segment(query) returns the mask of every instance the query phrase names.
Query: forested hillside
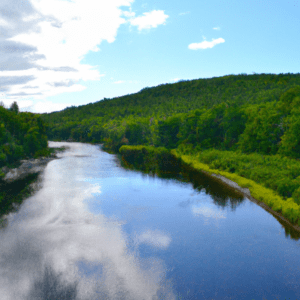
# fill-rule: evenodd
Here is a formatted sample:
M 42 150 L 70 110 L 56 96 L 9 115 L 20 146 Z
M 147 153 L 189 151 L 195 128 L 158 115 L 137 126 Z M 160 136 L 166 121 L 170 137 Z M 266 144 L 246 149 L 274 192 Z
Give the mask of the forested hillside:
M 105 142 L 107 147 L 116 150 L 123 144 L 137 145 L 142 144 L 175 148 L 182 144 L 200 149 L 207 149 L 212 148 L 231 150 L 240 150 L 246 153 L 257 152 L 264 154 L 272 154 L 281 153 L 288 156 L 297 157 L 300 152 L 300 145 L 298 145 L 298 114 L 300 113 L 297 109 L 299 98 L 300 74 L 262 74 L 246 75 L 240 74 L 208 79 L 203 79 L 179 82 L 174 84 L 167 84 L 152 88 L 146 88 L 135 94 L 112 99 L 108 99 L 84 106 L 68 108 L 62 111 L 48 114 L 42 114 L 42 118 L 49 124 L 48 137 L 55 140 L 61 139 L 66 140 L 70 138 L 76 141 L 93 142 Z
M 46 127 L 44 121 L 38 116 L 31 113 L 20 112 L 16 103 L 14 103 L 9 110 L 0 105 L 0 167 L 12 165 L 22 158 L 30 158 L 48 154 L 47 145 Z M 0 170 L 0 175 L 3 175 Z

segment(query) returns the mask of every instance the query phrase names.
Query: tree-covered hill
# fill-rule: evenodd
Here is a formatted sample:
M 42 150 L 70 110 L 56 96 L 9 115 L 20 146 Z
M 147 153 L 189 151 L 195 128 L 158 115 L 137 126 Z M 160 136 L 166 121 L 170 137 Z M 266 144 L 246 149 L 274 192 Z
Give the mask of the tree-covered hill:
M 107 146 L 116 150 L 123 144 L 143 144 L 175 148 L 182 143 L 201 148 L 238 149 L 245 152 L 258 152 L 266 154 L 275 154 L 280 150 L 284 154 L 295 156 L 297 146 L 288 147 L 293 135 L 297 134 L 297 128 L 290 125 L 298 118 L 295 109 L 285 104 L 284 96 L 287 91 L 300 85 L 300 74 L 263 74 L 245 75 L 241 74 L 207 79 L 201 79 L 161 85 L 153 88 L 146 88 L 135 94 L 125 96 L 112 99 L 105 99 L 95 103 L 77 107 L 71 107 L 59 112 L 40 115 L 49 125 L 48 135 L 50 139 L 72 139 L 76 141 L 95 142 L 105 142 Z M 288 134 L 283 135 L 289 130 Z
M 47 155 L 47 144 L 46 127 L 43 120 L 38 116 L 31 113 L 19 112 L 17 103 L 13 103 L 9 110 L 0 105 L 0 167 L 14 164 L 19 160 L 23 158 L 28 158 L 41 155 Z
M 151 116 L 155 117 L 170 116 L 176 113 L 183 113 L 203 107 L 210 108 L 217 104 L 224 102 L 240 105 L 245 104 L 258 104 L 279 99 L 280 95 L 289 88 L 296 85 L 300 85 L 300 74 L 265 74 L 245 75 L 241 74 L 207 79 L 202 79 L 186 81 L 182 81 L 172 84 L 163 84 L 156 87 L 146 88 L 135 94 L 128 95 L 111 99 L 107 99 L 86 105 L 77 107 L 70 107 L 60 112 L 43 115 L 43 118 L 53 123 L 60 122 L 61 120 L 70 121 L 80 121 L 94 117 L 101 118 L 105 121 L 117 118 L 125 118 L 131 115 L 139 117 L 147 117 Z

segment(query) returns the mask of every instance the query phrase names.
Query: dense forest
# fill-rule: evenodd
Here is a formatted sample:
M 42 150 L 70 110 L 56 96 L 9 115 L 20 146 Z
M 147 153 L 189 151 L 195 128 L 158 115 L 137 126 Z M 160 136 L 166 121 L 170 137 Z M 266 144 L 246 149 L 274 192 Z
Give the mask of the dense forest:
M 300 151 L 299 135 L 300 125 L 299 117 L 300 74 L 262 74 L 246 75 L 240 74 L 208 79 L 194 80 L 162 85 L 152 88 L 145 88 L 138 93 L 117 98 L 104 100 L 83 106 L 66 108 L 64 111 L 41 115 L 42 119 L 49 124 L 48 137 L 53 140 L 64 140 L 71 139 L 75 141 L 94 142 L 105 142 L 106 146 L 117 151 L 122 144 L 136 145 L 141 144 L 146 145 L 163 146 L 167 148 L 175 148 L 182 144 L 200 150 L 214 148 L 222 150 L 238 150 L 245 153 L 280 154 L 295 158 L 299 157 Z
M 10 108 L 5 108 L 3 104 L 0 105 L 0 168 L 4 166 L 14 166 L 20 159 L 36 157 L 48 154 L 47 138 L 46 131 L 46 125 L 40 116 L 30 113 L 20 112 L 17 104 L 15 101 Z M 0 177 L 4 175 L 0 170 Z
M 104 143 L 105 148 L 116 152 L 124 145 L 141 145 L 176 149 L 178 155 L 189 155 L 193 160 L 207 164 L 211 169 L 220 170 L 255 181 L 265 188 L 271 189 L 283 201 L 288 201 L 290 210 L 294 211 L 292 221 L 298 220 L 298 206 L 300 199 L 300 74 L 241 74 L 205 79 L 201 79 L 161 85 L 151 88 L 144 88 L 138 93 L 112 99 L 107 99 L 79 107 L 69 107 L 62 111 L 39 116 L 48 124 L 47 133 L 49 140 L 66 140 L 97 143 Z M 278 212 L 284 207 L 276 200 Z

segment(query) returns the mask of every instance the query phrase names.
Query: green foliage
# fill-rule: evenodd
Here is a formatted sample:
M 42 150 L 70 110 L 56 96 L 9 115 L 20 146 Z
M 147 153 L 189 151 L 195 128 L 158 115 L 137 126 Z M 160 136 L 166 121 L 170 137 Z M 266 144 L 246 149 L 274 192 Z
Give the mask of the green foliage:
M 282 117 L 282 112 L 277 110 L 277 102 L 272 102 L 264 104 L 253 106 L 248 106 L 244 109 L 247 116 L 247 120 L 246 124 L 245 129 L 241 135 L 240 134 L 238 145 L 239 145 L 239 149 L 246 153 L 257 152 L 264 154 L 277 154 L 281 137 L 283 134 L 283 130 L 280 126 L 280 121 Z
M 126 125 L 125 136 L 128 141 L 131 145 L 137 145 L 146 144 L 147 142 L 146 134 L 148 130 L 147 125 L 143 123 L 139 122 L 129 121 Z
M 163 147 L 143 146 L 127 146 L 123 145 L 119 150 L 119 151 L 126 163 L 131 165 L 136 168 L 141 169 L 147 172 L 159 173 L 162 172 L 177 172 L 180 170 L 180 166 L 181 162 L 167 149 Z
M 10 107 L 10 111 L 11 111 L 17 114 L 18 112 L 19 114 L 19 108 L 17 102 L 16 101 L 12 103 Z
M 39 151 L 48 150 L 48 143 L 46 133 L 46 127 L 45 123 L 40 116 L 29 113 L 24 113 L 16 111 L 17 103 L 9 109 L 6 109 L 0 105 L 0 167 L 7 165 L 13 164 L 17 161 L 23 158 L 28 157 L 38 156 Z
M 223 151 L 212 149 L 199 152 L 190 153 L 184 149 L 184 146 L 179 147 L 176 151 L 182 155 L 191 154 L 203 163 L 209 166 L 209 168 L 237 174 L 238 175 L 252 180 L 262 185 L 275 191 L 284 199 L 291 197 L 293 197 L 294 193 L 300 185 L 300 163 L 298 160 L 282 157 L 278 155 L 263 155 L 254 153 L 250 154 L 244 154 L 232 151 Z
M 239 149 L 246 152 L 276 153 L 283 134 L 282 121 L 277 113 L 281 110 L 274 104 L 281 99 L 282 104 L 288 96 L 282 96 L 291 94 L 290 89 L 298 89 L 294 86 L 300 85 L 300 74 L 264 74 L 246 75 L 240 74 L 208 79 L 194 80 L 162 85 L 152 88 L 146 88 L 138 93 L 112 99 L 107 99 L 88 105 L 68 108 L 60 112 L 42 115 L 42 117 L 49 125 L 47 134 L 51 140 L 66 140 L 70 138 L 77 141 L 94 142 L 104 142 L 108 139 L 114 148 L 122 144 L 122 139 L 126 138 L 129 144 L 134 145 L 140 144 L 162 146 L 169 148 L 175 148 L 182 143 L 205 149 L 212 147 L 229 150 L 238 148 L 238 142 L 242 134 Z M 114 133 L 122 131 L 123 135 Z M 268 111 L 273 113 L 268 117 Z M 253 135 L 253 131 L 258 133 Z
M 158 126 L 158 133 L 160 140 L 160 145 L 161 145 L 168 148 L 176 148 L 179 140 L 178 136 L 180 127 L 182 123 L 182 121 L 181 116 L 176 115 L 171 117 L 166 120 L 163 120 L 159 121 Z

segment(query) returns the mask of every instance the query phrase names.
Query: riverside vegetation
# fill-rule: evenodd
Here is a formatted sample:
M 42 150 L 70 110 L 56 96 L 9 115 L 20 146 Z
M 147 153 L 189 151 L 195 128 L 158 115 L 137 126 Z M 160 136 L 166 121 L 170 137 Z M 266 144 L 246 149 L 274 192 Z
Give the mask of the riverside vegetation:
M 36 180 L 37 176 L 31 175 L 27 178 L 14 183 L 5 183 L 2 179 L 5 175 L 2 168 L 14 168 L 20 165 L 20 160 L 22 159 L 37 158 L 41 156 L 48 156 L 54 151 L 48 148 L 46 130 L 46 125 L 40 116 L 26 112 L 20 112 L 17 104 L 15 101 L 10 108 L 5 108 L 2 102 L 0 105 L 0 215 L 11 210 L 12 206 L 12 203 L 20 203 L 23 198 L 30 194 L 31 190 L 29 184 Z
M 48 125 L 47 134 L 50 140 L 68 140 L 96 143 L 103 143 L 107 149 L 117 152 L 122 145 L 135 146 L 139 145 L 165 148 L 156 149 L 161 153 L 170 151 L 197 168 L 221 174 L 235 181 L 243 187 L 248 187 L 254 197 L 264 202 L 274 210 L 280 212 L 294 224 L 300 224 L 300 161 L 300 74 L 255 74 L 251 75 L 241 74 L 208 79 L 191 80 L 144 89 L 137 93 L 112 99 L 105 99 L 95 103 L 77 107 L 71 107 L 59 112 L 40 115 Z M 149 151 L 142 148 L 140 150 L 149 156 Z M 129 149 L 136 152 L 136 148 L 126 148 Z

